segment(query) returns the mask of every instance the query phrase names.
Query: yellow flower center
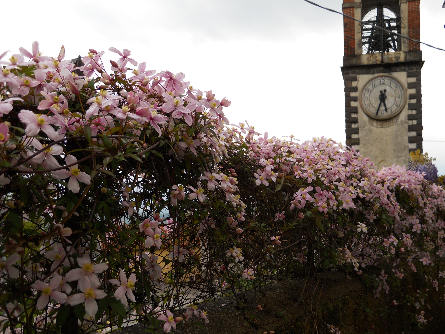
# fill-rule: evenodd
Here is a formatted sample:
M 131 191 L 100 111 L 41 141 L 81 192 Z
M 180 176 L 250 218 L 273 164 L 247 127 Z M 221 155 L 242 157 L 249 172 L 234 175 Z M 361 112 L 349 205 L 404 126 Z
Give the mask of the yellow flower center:
M 135 282 L 130 280 L 127 282 L 127 288 L 132 289 L 135 287 Z
M 214 102 L 212 102 L 211 105 L 212 108 L 214 108 L 218 105 Z
M 69 115 L 70 112 L 68 108 L 66 108 L 61 112 L 65 115 Z
M 7 76 L 8 75 L 11 73 L 9 69 L 3 69 L 2 71 L 3 75 Z
M 125 113 L 126 113 L 131 109 L 129 107 L 125 105 L 125 106 L 122 107 L 122 111 Z
M 92 273 L 93 271 L 93 264 L 89 263 L 85 263 L 82 267 L 83 270 L 87 272 Z
M 58 60 L 53 60 L 53 63 L 55 67 L 58 67 L 60 63 L 59 62 Z
M 154 239 L 157 239 L 155 240 L 160 239 L 160 234 L 155 234 L 154 237 Z
M 50 287 L 45 287 L 42 291 L 42 293 L 46 295 L 50 295 L 52 291 Z
M 77 168 L 72 168 L 71 170 L 71 174 L 74 176 L 78 176 L 80 174 L 80 170 Z
M 52 147 L 49 147 L 45 149 L 45 153 L 49 153 L 48 154 L 52 152 Z
M 17 62 L 17 58 L 15 56 L 11 56 L 9 59 L 11 63 L 11 64 L 15 65 Z
M 198 194 L 203 194 L 204 193 L 204 189 L 200 187 L 199 187 L 196 192 Z
M 37 123 L 40 125 L 44 125 L 45 123 L 45 118 L 44 120 L 43 116 L 39 115 L 37 117 Z
M 154 116 L 156 116 L 158 114 L 154 109 L 152 112 L 151 110 L 151 115 Z
M 4 141 L 5 139 L 5 137 L 3 133 L 0 133 L 0 141 Z
M 57 95 L 53 97 L 53 101 L 54 103 L 58 103 L 60 99 L 59 100 L 59 95 L 58 97 Z
M 169 316 L 168 318 L 168 322 L 173 322 L 174 321 L 174 317 L 173 316 Z
M 24 79 L 23 84 L 26 86 L 30 86 L 31 83 L 29 79 Z
M 93 289 L 92 288 L 88 288 L 84 293 L 86 299 L 92 298 L 90 299 L 95 299 L 96 295 Z
M 102 102 L 102 97 L 101 96 L 97 96 L 95 99 L 95 102 L 100 105 Z
M 175 99 L 174 101 L 174 105 L 177 106 L 179 105 L 180 101 L 179 99 Z

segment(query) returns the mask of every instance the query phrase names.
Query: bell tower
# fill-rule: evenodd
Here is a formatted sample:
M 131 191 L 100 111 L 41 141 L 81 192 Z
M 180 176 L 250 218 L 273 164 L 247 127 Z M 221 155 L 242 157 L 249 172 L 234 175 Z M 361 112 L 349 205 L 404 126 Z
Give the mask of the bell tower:
M 409 152 L 422 148 L 422 115 L 421 70 L 423 63 L 420 44 L 413 40 L 420 40 L 420 0 L 343 0 L 344 26 L 344 54 L 342 70 L 345 89 L 346 144 L 353 147 L 369 158 L 379 167 L 396 165 L 406 165 L 409 159 Z M 346 16 L 353 17 L 356 21 Z

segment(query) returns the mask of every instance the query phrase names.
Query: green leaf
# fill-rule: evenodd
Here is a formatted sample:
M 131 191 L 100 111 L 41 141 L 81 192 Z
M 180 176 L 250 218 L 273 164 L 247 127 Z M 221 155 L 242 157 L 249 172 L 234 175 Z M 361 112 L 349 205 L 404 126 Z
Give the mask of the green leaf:
M 123 318 L 125 318 L 126 314 L 126 311 L 124 305 L 119 301 L 113 297 L 110 297 L 110 299 L 109 303 L 114 313 Z
M 148 152 L 151 153 L 152 153 L 163 160 L 164 160 L 164 158 L 162 154 L 155 150 L 151 150 L 151 151 Z
M 23 227 L 23 220 L 20 215 L 15 212 L 10 210 L 7 214 L 6 219 L 6 229 L 12 234 L 19 234 Z
M 279 184 L 277 184 L 275 191 L 278 192 L 276 191 L 280 191 L 284 183 L 285 178 L 284 175 L 281 179 Z
M 322 223 L 322 219 L 320 217 L 316 217 L 315 222 L 319 230 L 324 232 L 325 229 L 323 224 Z
M 132 158 L 137 161 L 142 163 L 143 162 L 137 155 L 130 153 L 129 153 L 126 155 Z
M 112 148 L 112 143 L 110 139 L 106 136 L 104 136 L 106 135 L 102 136 L 102 139 L 105 147 L 109 149 Z
M 92 89 L 92 90 L 96 88 L 94 86 L 96 81 L 97 80 L 90 80 L 88 83 L 88 88 Z
M 83 319 L 85 314 L 85 312 L 84 305 L 82 304 L 78 304 L 80 305 L 76 305 L 73 309 L 74 313 L 77 317 L 79 319 Z
M 113 159 L 112 157 L 106 157 L 105 159 L 104 157 L 103 164 L 104 167 L 108 165 Z
M 70 312 L 69 311 L 69 307 L 70 306 L 64 305 L 60 307 L 57 313 L 56 320 L 56 324 L 58 327 L 62 327 L 66 322 L 68 318 Z
M 87 126 L 85 127 L 84 128 L 84 133 L 87 140 L 90 145 L 91 145 L 91 138 L 92 134 L 91 131 L 91 127 Z
M 120 126 L 116 126 L 118 127 L 114 127 L 107 131 L 107 133 L 111 135 L 115 133 L 120 132 L 122 131 L 122 127 Z
M 5 160 L 0 160 L 0 167 L 6 167 L 6 168 L 11 166 L 10 162 L 9 162 Z
M 114 179 L 115 177 L 115 173 L 114 175 L 111 171 L 104 169 L 100 169 L 100 171 L 108 175 L 113 177 Z

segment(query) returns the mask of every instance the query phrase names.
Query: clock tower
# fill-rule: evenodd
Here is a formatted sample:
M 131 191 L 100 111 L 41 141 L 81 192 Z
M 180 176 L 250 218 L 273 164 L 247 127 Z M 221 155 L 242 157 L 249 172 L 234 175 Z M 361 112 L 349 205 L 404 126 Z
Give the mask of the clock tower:
M 344 26 L 344 54 L 342 71 L 345 88 L 346 144 L 358 150 L 363 155 L 368 157 L 379 167 L 396 165 L 406 165 L 409 159 L 409 152 L 422 148 L 422 117 L 421 70 L 423 63 L 420 44 L 413 40 L 420 40 L 420 0 L 343 0 Z M 353 17 L 356 21 L 346 16 Z

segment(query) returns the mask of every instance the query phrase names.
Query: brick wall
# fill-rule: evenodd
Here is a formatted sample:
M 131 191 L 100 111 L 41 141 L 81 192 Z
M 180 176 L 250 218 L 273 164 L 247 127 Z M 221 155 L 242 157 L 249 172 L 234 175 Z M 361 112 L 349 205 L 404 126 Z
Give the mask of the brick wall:
M 355 56 L 355 22 L 351 19 L 344 17 L 344 56 Z M 354 7 L 347 7 L 343 6 L 343 14 L 354 17 Z M 344 4 L 350 3 L 354 3 L 356 0 L 344 0 Z
M 408 3 L 408 36 L 413 39 L 420 40 L 420 0 L 409 0 Z M 415 42 L 409 41 L 409 45 L 408 47 L 409 51 L 420 50 L 420 44 Z

